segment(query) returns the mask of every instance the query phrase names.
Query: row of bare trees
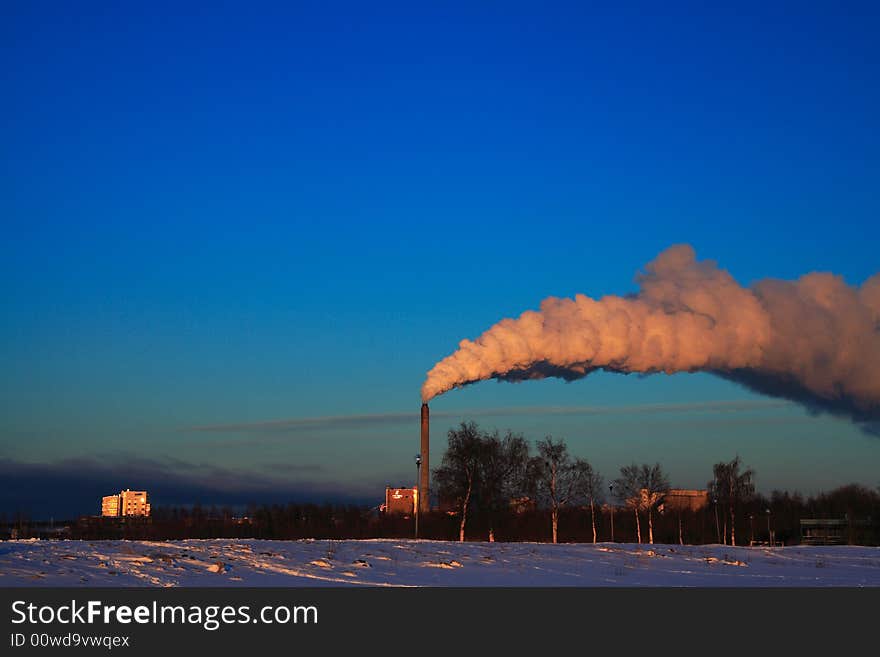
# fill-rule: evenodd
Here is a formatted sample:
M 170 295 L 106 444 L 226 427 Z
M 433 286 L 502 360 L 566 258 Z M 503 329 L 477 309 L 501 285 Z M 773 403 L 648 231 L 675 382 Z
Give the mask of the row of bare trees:
M 459 540 L 464 541 L 468 520 L 478 516 L 488 528 L 488 541 L 494 541 L 498 518 L 513 506 L 542 508 L 549 511 L 552 541 L 558 541 L 561 510 L 575 507 L 589 509 L 593 541 L 598 541 L 597 512 L 605 502 L 603 476 L 585 459 L 571 455 L 564 441 L 547 437 L 536 443 L 536 454 L 531 455 L 529 442 L 520 434 L 482 431 L 476 423 L 468 422 L 448 431 L 448 446 L 440 466 L 433 471 L 434 483 L 443 506 L 459 517 Z M 670 486 L 669 479 L 659 464 L 633 464 L 620 468 L 620 475 L 607 487 L 613 498 L 633 513 L 637 542 L 643 542 L 642 518 L 647 519 L 647 540 L 654 543 L 654 514 L 662 506 Z M 707 485 L 715 512 L 717 534 L 724 543 L 735 544 L 736 512 L 754 496 L 754 471 L 743 467 L 739 456 L 728 462 L 717 463 L 713 469 L 714 479 Z M 718 517 L 719 508 L 723 519 L 723 532 Z
M 459 516 L 459 540 L 464 541 L 468 519 L 480 513 L 488 524 L 488 540 L 494 541 L 496 522 L 499 514 L 507 512 L 513 504 L 539 504 L 549 509 L 553 542 L 557 542 L 560 511 L 568 506 L 588 504 L 591 511 L 594 541 L 597 537 L 596 520 L 596 505 L 601 503 L 602 478 L 585 459 L 572 457 L 563 441 L 555 441 L 549 436 L 537 443 L 537 455 L 531 456 L 529 444 L 522 435 L 509 432 L 502 437 L 498 432 L 482 432 L 476 423 L 469 422 L 449 431 L 447 448 L 440 466 L 433 471 L 433 480 L 441 500 Z
M 547 437 L 536 443 L 536 454 L 531 456 L 529 444 L 522 435 L 509 432 L 503 436 L 496 432 L 484 432 L 472 421 L 448 432 L 448 446 L 440 466 L 433 471 L 434 484 L 445 507 L 453 509 L 459 518 L 459 540 L 464 541 L 468 519 L 481 514 L 488 524 L 488 540 L 494 541 L 496 521 L 499 515 L 517 504 L 549 509 L 552 541 L 558 542 L 560 512 L 565 508 L 584 507 L 589 509 L 593 541 L 598 541 L 597 510 L 604 502 L 604 479 L 587 460 L 571 455 L 564 441 Z M 640 513 L 648 517 L 648 540 L 653 543 L 653 513 L 669 487 L 668 480 L 658 463 L 652 466 L 635 464 L 621 468 L 621 476 L 610 487 L 620 500 L 635 513 L 639 543 L 641 539 Z

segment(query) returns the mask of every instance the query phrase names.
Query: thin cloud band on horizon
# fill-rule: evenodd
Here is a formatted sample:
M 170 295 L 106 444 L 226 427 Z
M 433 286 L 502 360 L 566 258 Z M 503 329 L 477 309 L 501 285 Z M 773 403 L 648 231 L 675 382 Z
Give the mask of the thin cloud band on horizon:
M 503 416 L 548 415 L 604 415 L 624 413 L 634 414 L 705 412 L 740 412 L 795 407 L 794 403 L 785 400 L 765 399 L 749 400 L 722 400 L 703 402 L 665 403 L 610 406 L 541 406 L 431 411 L 432 418 L 499 417 Z M 384 426 L 417 422 L 419 417 L 417 412 L 397 412 L 393 413 L 361 414 L 309 417 L 235 423 L 208 424 L 180 428 L 181 432 L 212 433 L 245 432 L 249 431 L 294 433 L 303 431 L 365 426 L 369 425 Z
M 382 489 L 380 477 L 348 479 L 343 486 L 329 479 L 324 465 L 319 463 L 269 462 L 243 469 L 202 462 L 192 462 L 165 456 L 152 458 L 117 452 L 57 459 L 51 462 L 24 461 L 0 456 L 0 478 L 6 485 L 0 488 L 0 515 L 20 513 L 41 518 L 77 517 L 83 514 L 91 515 L 99 511 L 101 497 L 125 487 L 147 490 L 154 506 L 184 506 L 194 504 L 214 505 L 285 504 L 290 502 L 356 504 L 371 502 Z

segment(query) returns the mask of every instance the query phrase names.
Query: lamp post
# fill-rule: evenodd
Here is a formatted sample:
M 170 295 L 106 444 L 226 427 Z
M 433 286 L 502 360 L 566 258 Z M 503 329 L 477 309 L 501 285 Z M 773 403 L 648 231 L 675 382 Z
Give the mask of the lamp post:
M 415 505 L 414 521 L 415 525 L 414 532 L 414 536 L 417 540 L 419 536 L 419 511 L 421 504 L 421 500 L 418 499 L 418 493 L 420 490 L 418 483 L 420 479 L 421 454 L 417 454 L 415 457 L 415 461 L 417 470 L 417 476 L 416 480 L 417 484 L 415 488 L 416 493 L 415 498 Z
M 718 501 L 717 497 L 713 497 L 714 516 L 715 520 L 716 530 L 716 539 L 717 543 L 721 543 L 720 531 L 720 527 L 718 515 Z M 726 535 L 725 538 L 726 541 Z
M 613 488 L 614 484 L 612 482 L 609 486 L 610 509 L 611 515 L 611 542 L 614 542 L 614 515 L 613 492 Z
M 772 534 L 770 516 L 771 512 L 768 507 L 765 511 L 767 516 L 768 536 L 768 544 L 771 548 L 773 545 L 773 538 Z

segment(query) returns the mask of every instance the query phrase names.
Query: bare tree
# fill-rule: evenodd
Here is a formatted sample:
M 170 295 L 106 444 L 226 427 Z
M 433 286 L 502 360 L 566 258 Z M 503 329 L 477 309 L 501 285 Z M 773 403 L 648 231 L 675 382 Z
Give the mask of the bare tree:
M 529 481 L 538 498 L 549 506 L 551 512 L 552 542 L 558 543 L 558 521 L 560 509 L 567 505 L 576 503 L 583 491 L 583 486 L 579 479 L 584 470 L 579 461 L 572 459 L 563 440 L 555 443 L 550 435 L 537 443 L 538 455 L 529 460 Z
M 493 543 L 495 536 L 495 524 L 499 514 L 510 506 L 510 500 L 520 496 L 526 487 L 526 476 L 529 454 L 529 445 L 521 434 L 515 434 L 509 431 L 502 439 L 496 430 L 493 434 L 482 437 L 478 476 L 479 501 L 488 521 L 488 540 Z
M 629 508 L 633 510 L 636 522 L 637 542 L 642 543 L 640 520 L 640 511 L 646 512 L 648 518 L 649 542 L 653 544 L 653 510 L 662 500 L 669 488 L 669 482 L 660 465 L 656 463 L 652 466 L 645 464 L 640 466 L 634 463 L 620 468 L 620 477 L 614 481 L 614 488 L 619 499 Z
M 597 543 L 597 528 L 595 508 L 596 504 L 601 504 L 604 496 L 603 494 L 604 482 L 603 478 L 591 465 L 588 461 L 576 458 L 575 467 L 578 471 L 576 478 L 578 484 L 581 488 L 580 495 L 588 501 L 590 509 L 593 543 Z
M 754 477 L 754 471 L 750 468 L 740 473 L 742 463 L 738 454 L 732 461 L 716 463 L 713 467 L 714 480 L 709 482 L 710 494 L 720 503 L 724 504 L 727 512 L 724 516 L 724 528 L 721 541 L 726 545 L 727 535 L 727 522 L 729 516 L 730 526 L 730 543 L 735 546 L 735 516 L 737 506 L 751 499 L 755 492 Z
M 641 535 L 639 511 L 641 507 L 641 494 L 640 475 L 641 471 L 639 466 L 634 463 L 629 466 L 622 466 L 620 469 L 620 477 L 614 481 L 614 488 L 616 495 L 625 506 L 633 510 L 636 522 L 637 540 L 638 544 L 642 542 Z
M 638 481 L 640 488 L 640 505 L 643 510 L 647 511 L 649 532 L 649 543 L 653 545 L 653 509 L 662 501 L 669 489 L 669 481 L 658 462 L 651 466 L 645 464 L 641 466 Z
M 458 429 L 450 429 L 448 433 L 448 445 L 440 466 L 432 473 L 440 498 L 449 501 L 455 506 L 460 517 L 459 541 L 464 541 L 466 524 L 473 496 L 476 490 L 483 445 L 478 427 L 475 422 L 466 423 L 462 422 Z

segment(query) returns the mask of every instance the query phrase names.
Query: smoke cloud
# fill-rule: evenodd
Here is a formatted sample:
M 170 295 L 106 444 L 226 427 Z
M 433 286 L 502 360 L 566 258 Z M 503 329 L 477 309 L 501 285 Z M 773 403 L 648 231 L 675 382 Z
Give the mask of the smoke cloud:
M 525 311 L 519 318 L 501 320 L 475 340 L 463 340 L 456 351 L 432 367 L 422 388 L 423 402 L 449 390 L 487 379 L 516 381 L 552 377 L 575 381 L 598 369 L 622 373 L 710 372 L 764 394 L 797 401 L 811 410 L 844 415 L 874 431 L 880 418 L 880 272 L 857 287 L 848 286 L 840 276 L 828 273 L 809 273 L 794 281 L 765 279 L 745 289 L 711 260 L 697 261 L 693 247 L 683 244 L 667 248 L 635 278 L 641 288 L 634 297 L 606 296 L 598 300 L 579 294 L 574 299 L 550 297 L 542 302 L 539 311 Z

